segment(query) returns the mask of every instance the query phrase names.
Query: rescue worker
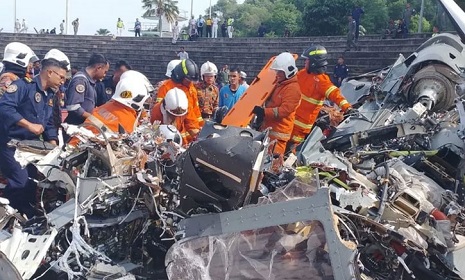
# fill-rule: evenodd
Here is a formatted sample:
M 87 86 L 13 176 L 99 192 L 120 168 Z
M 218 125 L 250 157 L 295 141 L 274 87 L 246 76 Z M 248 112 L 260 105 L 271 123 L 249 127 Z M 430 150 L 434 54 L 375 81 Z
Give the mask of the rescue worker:
M 200 130 L 198 122 L 194 115 L 188 113 L 189 107 L 189 101 L 184 91 L 176 87 L 169 90 L 163 100 L 157 104 L 152 108 L 150 122 L 152 123 L 156 122 L 160 124 L 173 125 L 177 128 L 181 135 L 184 144 L 187 145 L 198 134 Z
M 165 82 L 169 80 L 170 80 L 172 72 L 172 71 L 176 65 L 177 65 L 182 61 L 178 59 L 174 59 L 176 60 L 171 60 L 167 65 L 165 76 L 168 78 L 166 79 L 161 81 L 156 84 L 155 87 L 153 99 L 155 100 L 155 103 L 161 102 L 163 98 L 156 98 L 158 95 L 158 91 L 161 86 Z M 152 105 L 151 109 L 153 107 Z
M 327 56 L 327 50 L 322 46 L 317 45 L 310 47 L 303 52 L 302 57 L 305 58 L 305 69 L 300 70 L 297 75 L 298 82 L 302 93 L 301 105 L 297 108 L 291 140 L 288 142 L 294 147 L 301 143 L 310 132 L 315 121 L 325 100 L 328 99 L 340 107 L 344 113 L 352 113 L 353 110 L 348 102 L 341 93 L 339 89 L 331 82 L 330 77 L 326 74 Z
M 202 127 L 204 122 L 201 114 L 198 99 L 197 91 L 194 85 L 194 82 L 197 82 L 199 78 L 199 69 L 197 65 L 192 59 L 181 60 L 181 62 L 173 68 L 172 73 L 170 79 L 163 83 L 160 87 L 157 94 L 157 102 L 161 102 L 161 101 L 166 95 L 169 90 L 176 87 L 182 90 L 186 95 L 188 100 L 189 106 L 188 114 L 193 114 L 195 119 L 199 122 L 199 127 Z
M 125 72 L 132 69 L 130 65 L 126 61 L 122 60 L 115 63 L 115 69 L 113 75 L 106 77 L 100 82 L 96 83 L 96 90 L 97 96 L 96 107 L 100 106 L 111 100 L 113 95 L 114 95 L 115 91 L 117 85 L 120 80 L 121 75 Z
M 25 77 L 30 70 L 31 65 L 39 59 L 35 54 L 30 47 L 22 43 L 16 42 L 12 42 L 7 45 L 4 50 L 3 61 L 3 71 L 0 77 L 0 98 L 5 91 L 12 82 Z
M 133 71 L 131 72 L 137 72 L 125 77 L 122 75 L 120 80 L 116 86 L 115 93 L 109 101 L 101 106 L 94 109 L 91 116 L 86 119 L 84 123 L 84 126 L 95 133 L 98 133 L 98 129 L 95 126 L 102 128 L 102 127 L 115 133 L 132 133 L 138 124 L 138 121 L 144 108 L 145 101 L 151 96 L 147 89 L 145 80 L 149 80 L 144 75 L 139 72 Z M 71 146 L 75 146 L 78 142 L 77 138 L 73 138 L 69 143 Z M 94 124 L 90 125 L 86 126 L 86 124 Z
M 58 129 L 60 129 L 62 121 L 62 116 L 61 109 L 64 104 L 64 98 L 65 86 L 67 78 L 64 83 L 58 88 L 53 88 L 55 93 L 53 99 L 53 104 L 52 111 L 53 109 L 52 118 L 52 122 L 54 126 Z M 64 53 L 57 49 L 52 49 L 44 55 L 44 59 L 54 58 L 59 61 L 64 65 L 66 65 L 67 70 L 67 74 L 70 72 L 71 68 L 70 62 L 68 57 Z
M 197 92 L 199 104 L 201 112 L 202 118 L 207 119 L 212 119 L 214 112 L 218 109 L 218 104 L 219 90 L 215 83 L 218 72 L 216 65 L 208 61 L 202 65 L 200 70 L 201 76 L 202 81 L 199 81 L 196 85 Z
M 68 66 L 58 60 L 61 58 L 50 57 L 42 61 L 42 69 L 37 77 L 31 80 L 26 78 L 15 81 L 6 89 L 5 93 L 0 100 L 0 117 L 2 120 L 0 127 L 0 168 L 2 172 L 7 178 L 7 185 L 5 191 L 5 197 L 9 199 L 11 206 L 31 218 L 35 213 L 34 207 L 32 206 L 35 202 L 35 193 L 36 183 L 28 178 L 36 178 L 37 172 L 33 165 L 23 169 L 19 163 L 14 159 L 15 147 L 10 147 L 6 144 L 12 139 L 25 140 L 40 140 L 40 138 L 53 144 L 57 144 L 57 130 L 51 123 L 53 95 L 54 95 L 53 89 L 59 88 L 64 82 Z M 21 56 L 23 60 L 24 65 L 30 61 L 28 56 Z
M 286 149 L 286 145 L 291 136 L 294 125 L 295 113 L 300 103 L 301 97 L 301 92 L 297 78 L 297 69 L 293 55 L 287 52 L 285 52 L 278 55 L 269 68 L 276 71 L 276 84 L 270 96 L 265 103 L 263 107 L 256 106 L 253 110 L 259 120 L 263 120 L 260 131 L 270 127 L 271 130 L 269 135 L 270 139 L 278 141 L 274 147 L 274 154 L 284 155 Z
M 103 55 L 99 54 L 93 54 L 91 57 L 86 68 L 82 71 L 80 71 L 73 76 L 66 91 L 66 95 L 65 104 L 68 111 L 68 115 L 64 122 L 76 125 L 83 123 L 86 118 L 91 115 L 92 112 L 95 107 L 96 97 L 96 91 L 95 86 L 98 81 L 104 78 L 109 68 L 109 63 Z

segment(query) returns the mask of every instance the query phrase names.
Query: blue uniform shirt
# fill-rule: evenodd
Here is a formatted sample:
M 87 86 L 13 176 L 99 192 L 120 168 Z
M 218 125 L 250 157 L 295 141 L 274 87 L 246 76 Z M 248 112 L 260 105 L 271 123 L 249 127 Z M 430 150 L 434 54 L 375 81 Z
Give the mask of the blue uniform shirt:
M 89 76 L 85 70 L 79 72 L 75 74 L 71 80 L 67 89 L 66 88 L 65 106 L 68 111 L 68 115 L 64 122 L 71 124 L 78 125 L 83 123 L 85 119 L 81 116 L 86 112 L 91 113 L 95 107 L 96 101 L 96 96 L 97 96 L 95 87 L 96 81 Z
M 341 78 L 342 80 L 348 76 L 348 72 L 349 70 L 345 64 L 336 64 L 335 66 L 333 75 L 337 78 Z
M 40 138 L 25 128 L 18 126 L 17 122 L 23 119 L 35 124 L 40 124 L 44 127 L 44 131 L 42 135 L 45 141 L 57 140 L 57 129 L 53 124 L 52 117 L 53 98 L 54 94 L 53 90 L 49 89 L 47 91 L 43 90 L 39 75 L 33 79 L 21 79 L 13 82 L 7 89 L 5 93 L 0 100 L 0 116 L 1 120 L 0 131 L 0 143 L 7 143 L 10 139 L 29 140 Z
M 116 85 L 113 84 L 113 76 L 108 76 L 110 77 L 106 77 L 103 81 L 99 82 L 96 84 L 96 88 L 97 98 L 96 107 L 100 106 L 111 100 L 116 88 Z
M 235 92 L 231 91 L 230 86 L 231 85 L 226 85 L 221 88 L 221 89 L 219 93 L 219 107 L 227 106 L 229 112 L 231 109 L 240 98 L 243 94 L 245 92 L 246 88 L 241 85 L 238 88 Z

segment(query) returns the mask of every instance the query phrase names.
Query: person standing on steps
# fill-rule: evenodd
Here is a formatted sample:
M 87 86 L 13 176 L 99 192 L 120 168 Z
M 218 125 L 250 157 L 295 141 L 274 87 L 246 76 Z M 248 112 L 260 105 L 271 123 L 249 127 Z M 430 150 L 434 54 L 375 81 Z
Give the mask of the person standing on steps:
M 77 35 L 79 26 L 79 18 L 76 18 L 72 23 L 72 24 L 74 31 L 74 35 Z
M 197 21 L 197 30 L 199 37 L 203 37 L 203 29 L 205 22 L 204 17 L 203 19 L 202 15 L 199 15 L 199 17 Z
M 175 21 L 175 23 L 172 28 L 172 44 L 176 44 L 176 43 L 178 39 L 180 30 L 178 25 L 178 21 Z
M 60 35 L 63 35 L 64 33 L 64 28 L 65 20 L 63 20 L 60 24 Z
M 135 37 L 141 37 L 141 23 L 137 17 L 136 19 L 135 25 L 134 27 L 135 33 Z
M 345 52 L 346 51 L 350 51 L 351 47 L 354 47 L 357 52 L 358 48 L 355 42 L 356 23 L 352 16 L 348 16 L 348 24 L 347 43 Z
M 228 37 L 231 38 L 232 38 L 234 29 L 233 25 L 234 21 L 234 18 L 230 17 L 227 20 L 227 27 Z
M 212 38 L 217 38 L 218 36 L 218 27 L 220 20 L 216 14 L 214 14 L 214 16 L 212 20 Z
M 352 16 L 356 23 L 355 40 L 355 42 L 358 42 L 360 25 L 360 22 L 362 14 L 364 14 L 364 12 L 363 8 L 360 7 L 360 5 L 356 5 L 356 6 L 352 12 Z
M 122 36 L 122 33 L 124 29 L 124 22 L 120 19 L 122 18 L 118 18 L 117 22 L 116 26 L 117 24 L 117 34 L 118 36 Z

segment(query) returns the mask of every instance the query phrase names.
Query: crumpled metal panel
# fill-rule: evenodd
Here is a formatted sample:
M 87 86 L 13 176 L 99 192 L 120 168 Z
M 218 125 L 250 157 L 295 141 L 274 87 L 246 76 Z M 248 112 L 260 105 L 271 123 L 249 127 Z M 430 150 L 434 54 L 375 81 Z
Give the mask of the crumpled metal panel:
M 325 188 L 317 190 L 313 181 L 311 186 L 295 180 L 287 186 L 261 199 L 257 205 L 251 205 L 239 210 L 228 212 L 191 217 L 180 222 L 179 231 L 184 237 L 170 249 L 165 260 L 169 279 L 321 279 L 353 279 L 356 272 L 353 262 L 356 251 L 353 244 L 344 245 L 339 237 L 329 198 L 329 190 Z
M 4 253 L 0 252 L 0 280 L 22 280 L 22 279 L 19 273 L 16 268 L 11 262 L 5 255 Z

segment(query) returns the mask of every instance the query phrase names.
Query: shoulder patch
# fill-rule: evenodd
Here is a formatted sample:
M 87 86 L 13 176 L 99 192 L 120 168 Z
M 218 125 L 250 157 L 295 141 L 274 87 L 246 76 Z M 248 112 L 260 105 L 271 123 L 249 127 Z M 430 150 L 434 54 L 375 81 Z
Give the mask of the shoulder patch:
M 7 87 L 6 92 L 9 93 L 13 93 L 17 91 L 18 87 L 16 84 L 11 84 Z
M 85 90 L 85 86 L 82 84 L 77 84 L 75 88 L 76 92 L 81 93 L 83 93 Z
M 42 98 L 41 94 L 38 92 L 36 92 L 34 96 L 34 98 L 37 103 L 41 102 Z

